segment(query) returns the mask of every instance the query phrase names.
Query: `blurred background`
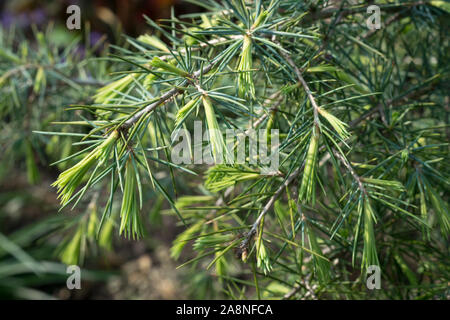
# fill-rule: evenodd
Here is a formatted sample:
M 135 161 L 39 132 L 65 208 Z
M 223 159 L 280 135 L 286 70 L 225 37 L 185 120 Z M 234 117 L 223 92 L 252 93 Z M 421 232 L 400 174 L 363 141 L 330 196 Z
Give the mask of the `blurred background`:
M 50 185 L 58 175 L 59 169 L 48 164 L 59 159 L 48 156 L 56 153 L 62 156 L 71 152 L 65 140 L 51 139 L 45 140 L 32 134 L 32 130 L 45 130 L 50 120 L 60 119 L 64 116 L 60 110 L 69 103 L 87 103 L 95 91 L 97 83 L 88 83 L 90 74 L 106 80 L 111 70 L 100 62 L 88 63 L 74 70 L 73 65 L 89 54 L 95 58 L 108 51 L 110 45 L 124 45 L 124 35 L 135 36 L 152 31 L 143 18 L 144 14 L 154 20 L 170 17 L 172 5 L 176 16 L 199 10 L 195 5 L 174 0 L 117 0 L 113 1 L 97 0 L 74 1 L 2 0 L 0 4 L 0 28 L 1 32 L 0 57 L 2 92 L 0 100 L 1 129 L 0 148 L 0 299 L 164 299 L 203 298 L 211 297 L 208 279 L 198 279 L 204 285 L 201 293 L 197 292 L 193 295 L 183 284 L 184 270 L 175 270 L 176 264 L 170 257 L 170 246 L 179 230 L 176 226 L 176 218 L 158 214 L 164 207 L 162 199 L 155 198 L 150 214 L 153 218 L 147 237 L 139 241 L 130 241 L 123 238 L 113 240 L 114 244 L 109 250 L 98 248 L 80 248 L 88 251 L 83 262 L 82 290 L 67 290 L 66 285 L 66 267 L 61 261 L 60 248 L 67 238 L 76 237 L 71 222 L 75 223 L 81 214 L 75 210 L 58 212 L 59 205 L 55 190 Z M 20 64 L 24 60 L 51 62 L 55 54 L 61 54 L 60 62 L 53 64 L 58 70 L 45 72 L 48 90 L 39 85 L 43 81 L 38 70 L 23 71 L 36 63 Z M 72 4 L 80 5 L 82 29 L 69 31 L 66 27 L 67 7 Z M 71 80 L 57 77 L 63 74 L 75 74 Z M 83 87 L 73 92 L 67 89 L 76 85 Z M 71 46 L 78 39 L 72 49 L 62 50 Z
M 143 16 L 145 15 L 153 19 L 169 18 L 171 9 L 173 5 L 176 15 L 180 15 L 191 12 L 196 11 L 197 7 L 191 4 L 177 0 L 96 0 L 92 1 L 86 0 L 68 0 L 50 1 L 28 0 L 2 0 L 0 3 L 0 19 L 3 27 L 8 27 L 14 24 L 18 27 L 23 28 L 29 27 L 33 24 L 40 26 L 46 25 L 50 21 L 64 25 L 67 18 L 66 10 L 69 5 L 75 4 L 81 7 L 83 21 L 88 21 L 91 25 L 92 31 L 102 34 L 108 34 L 112 39 L 119 31 L 123 31 L 128 35 L 135 36 L 143 33 L 148 27 Z

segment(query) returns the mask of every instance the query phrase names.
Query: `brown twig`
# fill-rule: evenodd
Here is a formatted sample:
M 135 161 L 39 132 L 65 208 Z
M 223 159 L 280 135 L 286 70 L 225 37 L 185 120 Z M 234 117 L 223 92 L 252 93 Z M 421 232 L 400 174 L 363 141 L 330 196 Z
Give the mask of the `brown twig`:
M 319 107 L 308 85 L 304 79 L 302 74 L 300 70 L 292 59 L 291 56 L 286 53 L 282 51 L 280 51 L 281 53 L 294 70 L 295 73 L 299 81 L 302 85 L 313 107 L 314 121 L 317 127 L 319 124 Z
M 353 177 L 358 184 L 359 188 L 364 195 L 367 196 L 367 192 L 365 188 L 361 178 L 356 173 L 354 169 L 345 157 L 340 153 L 333 149 L 333 152 L 337 158 L 341 161 Z
M 309 296 L 313 297 L 312 298 L 312 299 L 317 300 L 317 296 L 315 295 L 314 290 L 316 289 L 317 285 L 311 286 L 309 281 L 310 281 L 311 274 L 309 276 L 301 280 L 301 283 L 297 284 L 291 291 L 284 295 L 283 299 L 287 300 L 294 296 L 296 294 L 303 288 L 307 290 L 306 294 L 303 296 L 302 300 L 304 300 Z

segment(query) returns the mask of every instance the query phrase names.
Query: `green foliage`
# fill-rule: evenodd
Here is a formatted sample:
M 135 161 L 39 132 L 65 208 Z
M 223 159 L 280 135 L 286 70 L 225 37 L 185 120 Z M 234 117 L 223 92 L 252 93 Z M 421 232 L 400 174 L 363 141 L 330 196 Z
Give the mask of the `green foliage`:
M 176 215 L 184 229 L 175 240 L 171 252 L 173 258 L 186 260 L 180 267 L 190 267 L 193 289 L 197 296 L 212 283 L 231 298 L 428 298 L 445 297 L 449 276 L 448 243 L 450 220 L 447 203 L 449 185 L 448 154 L 448 111 L 449 49 L 445 31 L 448 26 L 448 12 L 435 3 L 397 1 L 379 6 L 389 18 L 379 31 L 367 30 L 366 5 L 342 1 L 339 6 L 327 1 L 227 0 L 220 2 L 204 0 L 193 2 L 201 4 L 207 12 L 169 19 L 160 24 L 147 19 L 155 34 L 127 40 L 132 48 L 117 47 L 110 62 L 127 64 L 128 68 L 96 92 L 94 104 L 73 105 L 82 120 L 68 119 L 56 137 L 82 138 L 76 145 L 89 145 L 57 163 L 75 162 L 56 182 L 64 205 L 80 206 L 89 188 L 101 192 L 105 205 L 96 234 L 101 235 L 108 226 L 108 238 L 114 221 L 120 220 L 118 233 L 138 239 L 144 232 L 143 213 L 152 202 L 151 195 L 157 193 L 168 201 L 168 213 Z M 224 134 L 229 127 L 245 132 L 250 129 L 278 129 L 280 133 L 280 163 L 277 174 L 264 175 L 261 164 L 225 165 L 218 162 L 220 152 L 225 146 Z M 209 130 L 210 150 L 217 165 L 209 167 L 178 164 L 171 160 L 172 134 L 178 129 L 193 131 L 192 120 L 200 120 Z M 382 271 L 382 291 L 368 292 L 365 286 L 365 271 L 369 265 L 379 265 Z M 34 91 L 42 90 L 51 80 L 39 68 L 34 76 Z M 64 255 L 66 261 L 80 250 L 77 232 Z M 6 52 L 2 54 L 14 64 L 20 57 Z
M 80 215 L 59 215 L 48 219 L 48 215 L 56 215 L 57 209 L 54 204 L 49 203 L 48 194 L 44 190 L 48 190 L 48 177 L 53 175 L 57 169 L 64 171 L 71 165 L 78 165 L 72 159 L 80 160 L 77 145 L 84 144 L 73 140 L 85 136 L 85 130 L 71 135 L 68 129 L 57 125 L 56 120 L 73 121 L 76 115 L 66 111 L 68 105 L 88 101 L 97 88 L 105 84 L 104 79 L 111 70 L 107 61 L 97 60 L 95 55 L 107 52 L 99 49 L 103 44 L 104 38 L 92 46 L 81 47 L 84 43 L 82 37 L 69 34 L 63 44 L 54 35 L 59 31 L 51 23 L 45 31 L 33 27 L 29 32 L 20 28 L 0 29 L 0 115 L 1 119 L 0 136 L 0 218 L 1 222 L 0 239 L 0 297 L 7 299 L 13 298 L 26 299 L 51 299 L 49 288 L 64 286 L 67 279 L 66 267 L 63 263 L 51 262 L 58 258 L 67 264 L 82 263 L 87 255 L 95 252 L 98 243 L 94 238 L 98 213 L 86 208 L 83 202 Z M 65 186 L 66 196 L 75 190 L 77 181 L 66 175 Z M 93 281 L 105 279 L 84 269 L 82 273 Z M 86 170 L 77 173 L 78 183 L 86 182 Z M 27 178 L 30 187 L 22 179 L 23 175 Z M 18 207 L 11 213 L 11 205 Z M 22 223 L 16 226 L 15 218 Z M 58 159 L 66 159 L 65 164 Z
M 210 168 L 207 172 L 207 178 L 205 182 L 205 185 L 207 189 L 213 192 L 216 192 L 235 185 L 237 183 L 243 181 L 256 179 L 262 177 L 260 173 L 250 169 L 243 166 L 237 166 L 217 165 Z

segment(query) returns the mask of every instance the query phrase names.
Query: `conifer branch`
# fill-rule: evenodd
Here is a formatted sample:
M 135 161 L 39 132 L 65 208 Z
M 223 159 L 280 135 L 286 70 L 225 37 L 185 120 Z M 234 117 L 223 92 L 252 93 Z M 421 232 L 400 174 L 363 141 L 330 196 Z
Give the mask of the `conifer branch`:
M 88 205 L 89 214 L 75 230 L 65 255 L 66 261 L 75 261 L 78 248 L 85 245 L 86 222 L 102 239 L 98 245 L 110 244 L 115 225 L 119 234 L 137 238 L 145 233 L 147 215 L 142 214 L 157 200 L 166 199 L 172 209 L 166 211 L 190 225 L 175 240 L 170 254 L 177 259 L 190 240 L 198 255 L 182 265 L 194 262 L 198 268 L 214 255 L 208 267 L 215 265 L 214 274 L 222 284 L 227 283 L 230 296 L 245 297 L 246 291 L 228 275 L 232 272 L 247 284 L 250 279 L 249 266 L 243 263 L 237 268 L 229 268 L 229 249 L 235 249 L 244 263 L 250 251 L 256 262 L 253 271 L 257 296 L 261 288 L 268 297 L 291 299 L 322 298 L 322 294 L 340 298 L 347 292 L 342 280 L 349 271 L 349 266 L 361 258 L 361 269 L 373 264 L 383 265 L 384 280 L 397 284 L 402 272 L 411 283 L 422 283 L 421 277 L 414 279 L 415 270 L 424 270 L 430 277 L 433 293 L 439 292 L 442 278 L 434 277 L 432 267 L 441 272 L 441 265 L 428 262 L 443 259 L 439 247 L 444 247 L 450 228 L 446 197 L 448 187 L 446 125 L 443 114 L 448 108 L 445 81 L 448 77 L 446 39 L 442 36 L 449 10 L 439 2 L 416 1 L 380 5 L 381 12 L 388 13 L 379 32 L 365 28 L 366 4 L 351 5 L 348 1 L 314 2 L 290 1 L 198 0 L 208 11 L 179 19 L 175 17 L 160 25 L 148 21 L 168 43 L 155 36 L 142 35 L 127 48 L 116 46 L 117 58 L 127 63 L 128 71 L 116 58 L 108 65 L 75 72 L 55 63 L 56 70 L 40 65 L 44 59 L 49 50 L 35 51 L 12 47 L 1 52 L 3 75 L 0 88 L 4 97 L 0 112 L 6 115 L 5 155 L 25 140 L 26 164 L 30 181 L 34 181 L 38 170 L 34 163 L 37 153 L 54 158 L 40 140 L 31 141 L 28 133 L 43 117 L 33 123 L 32 107 L 54 99 L 60 105 L 72 104 L 77 116 L 56 125 L 83 126 L 81 131 L 35 131 L 53 137 L 49 143 L 62 159 L 55 163 L 62 172 L 56 182 L 63 207 L 74 201 L 77 208 L 88 204 L 80 199 L 93 190 L 99 195 L 98 204 L 105 204 L 100 227 L 96 228 L 97 209 Z M 59 97 L 45 98 L 65 82 L 72 88 L 66 95 L 88 101 L 88 96 L 81 96 L 79 84 L 96 87 L 95 79 L 81 80 L 86 73 L 103 79 L 105 71 L 124 75 L 97 91 L 92 105 L 76 105 Z M 247 156 L 262 143 L 247 144 L 255 130 L 268 134 L 274 127 L 279 131 L 277 161 L 270 161 L 271 175 L 264 176 L 266 149 Z M 426 244 L 435 250 L 420 267 L 409 258 L 402 262 L 403 251 L 387 245 L 385 238 L 405 245 L 397 234 L 423 235 L 408 243 L 412 255 Z M 242 163 L 218 163 L 219 149 L 232 139 L 223 140 L 225 128 L 249 135 L 234 144 L 233 155 L 243 156 Z M 21 121 L 26 132 L 11 143 L 9 137 Z M 210 130 L 207 141 L 197 135 L 198 120 Z M 278 282 L 282 278 L 283 293 L 274 293 L 263 286 Z M 358 153 L 358 164 L 352 163 L 344 147 Z M 65 143 L 77 150 L 71 156 L 59 151 Z M 417 297 L 423 294 L 423 287 L 418 286 L 405 295 Z M 392 257 L 400 268 L 393 273 L 385 257 Z M 429 232 L 426 222 L 440 226 L 441 232 Z M 205 146 L 209 143 L 212 157 L 205 158 Z M 360 124 L 370 117 L 374 118 L 360 129 L 364 134 L 358 134 Z M 272 148 L 275 135 L 268 135 L 267 142 Z M 174 138 L 176 132 L 186 134 L 181 141 Z M 155 208 L 151 218 L 163 213 Z M 24 112 L 15 112 L 25 103 Z M 398 30 L 404 31 L 399 42 Z M 52 113 L 43 116 L 52 120 Z M 156 191 L 159 197 L 150 197 Z
M 281 196 L 286 187 L 290 185 L 293 180 L 303 171 L 304 163 L 302 166 L 293 171 L 283 183 L 276 191 L 266 204 L 261 212 L 258 217 L 253 224 L 250 230 L 247 234 L 246 237 L 241 244 L 241 247 L 247 247 L 251 239 L 256 233 L 257 230 L 260 223 L 264 217 L 270 210 L 274 204 L 277 199 Z
M 337 158 L 341 161 L 350 173 L 354 179 L 357 183 L 361 192 L 366 196 L 367 196 L 367 192 L 365 188 L 361 178 L 357 175 L 354 169 L 345 157 L 339 152 L 333 149 L 333 152 Z
M 141 117 L 146 115 L 151 112 L 160 105 L 164 104 L 185 90 L 179 87 L 183 87 L 185 85 L 192 84 L 192 81 L 184 80 L 182 84 L 178 87 L 173 88 L 161 96 L 157 101 L 152 103 L 144 108 L 138 112 L 125 122 L 123 123 L 122 128 L 127 129 L 137 122 Z M 202 69 L 198 70 L 192 74 L 192 78 L 197 78 L 203 73 L 208 73 L 218 61 L 214 61 Z
M 297 66 L 293 60 L 290 55 L 282 51 L 280 51 L 280 52 L 293 69 L 299 81 L 303 87 L 306 93 L 308 98 L 310 101 L 313 108 L 314 120 L 315 125 L 318 129 L 319 125 L 319 110 L 320 108 L 316 102 L 316 101 L 307 83 L 304 79 L 301 71 Z

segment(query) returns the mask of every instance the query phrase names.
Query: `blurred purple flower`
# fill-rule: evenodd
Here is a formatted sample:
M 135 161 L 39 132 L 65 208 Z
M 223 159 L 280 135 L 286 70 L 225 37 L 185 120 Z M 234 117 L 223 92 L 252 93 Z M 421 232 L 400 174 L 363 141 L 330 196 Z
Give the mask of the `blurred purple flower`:
M 42 8 L 31 11 L 29 14 L 30 19 L 30 23 L 38 25 L 43 24 L 47 19 L 47 15 L 45 11 Z
M 37 25 L 41 25 L 47 21 L 47 15 L 44 9 L 40 8 L 29 12 L 24 12 L 18 13 L 10 11 L 6 11 L 0 14 L 0 22 L 4 28 L 9 28 L 13 24 L 18 27 L 22 28 L 30 26 L 33 24 Z
M 84 59 L 86 53 L 86 49 L 84 45 L 82 44 L 78 45 L 75 48 L 74 56 L 81 60 L 82 59 Z
M 12 14 L 9 12 L 7 11 L 0 14 L 0 21 L 3 27 L 7 28 L 14 22 L 14 18 Z
M 102 33 L 95 31 L 94 31 L 90 33 L 90 45 L 93 46 L 100 40 L 103 35 Z

